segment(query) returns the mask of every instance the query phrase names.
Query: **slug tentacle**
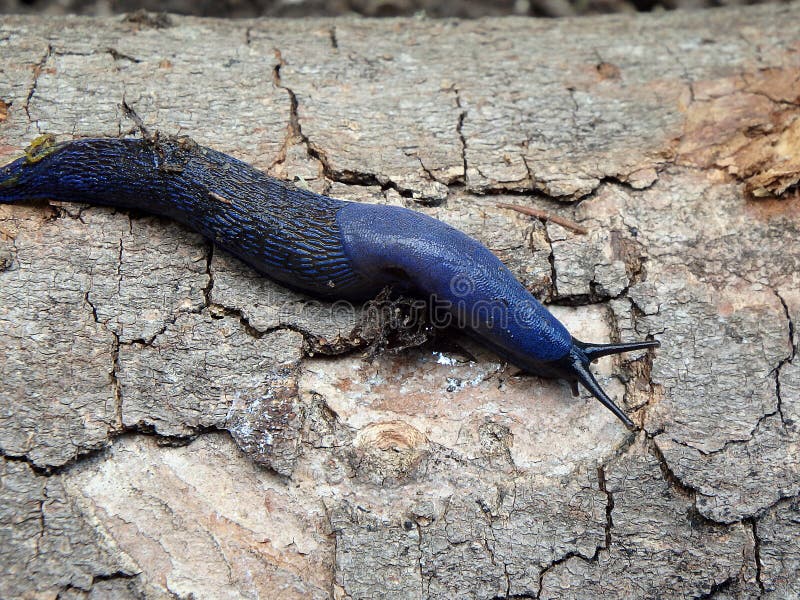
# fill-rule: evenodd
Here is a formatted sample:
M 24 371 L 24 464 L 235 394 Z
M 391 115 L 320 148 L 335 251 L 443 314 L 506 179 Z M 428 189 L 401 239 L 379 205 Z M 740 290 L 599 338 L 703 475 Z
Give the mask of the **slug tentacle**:
M 574 395 L 578 396 L 578 382 L 582 385 L 599 401 L 624 423 L 631 430 L 635 429 L 635 425 L 630 419 L 613 401 L 604 391 L 594 377 L 589 368 L 590 363 L 603 356 L 643 349 L 656 348 L 660 346 L 660 342 L 653 340 L 639 342 L 615 344 L 595 344 L 583 342 L 573 338 L 573 345 L 568 354 L 562 358 L 552 363 L 551 367 L 556 377 L 569 381 Z
M 49 137 L 37 138 L 23 157 L 0 168 L 0 203 L 39 199 L 67 201 L 136 209 L 172 218 L 194 229 L 261 272 L 290 287 L 325 297 L 365 300 L 378 294 L 386 285 L 403 286 L 423 296 L 504 359 L 530 373 L 567 380 L 576 392 L 580 383 L 631 429 L 634 424 L 600 387 L 588 368 L 592 361 L 609 354 L 659 347 L 657 341 L 611 344 L 591 344 L 574 339 L 564 326 L 526 290 L 490 250 L 464 233 L 432 217 L 400 207 L 347 202 L 319 195 L 273 178 L 236 159 L 183 138 L 158 138 L 142 139 L 86 139 L 58 144 Z
M 653 340 L 648 340 L 639 342 L 623 343 L 598 344 L 583 342 L 573 338 L 573 343 L 582 350 L 591 363 L 604 356 L 634 351 L 660 347 L 660 342 Z

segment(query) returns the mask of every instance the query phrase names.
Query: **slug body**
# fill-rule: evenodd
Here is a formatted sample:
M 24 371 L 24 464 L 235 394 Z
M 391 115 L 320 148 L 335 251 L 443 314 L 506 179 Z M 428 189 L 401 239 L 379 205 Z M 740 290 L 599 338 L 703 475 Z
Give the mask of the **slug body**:
M 563 325 L 515 279 L 509 270 L 483 245 L 456 229 L 426 215 L 400 207 L 347 202 L 319 195 L 273 178 L 229 156 L 186 140 L 169 138 L 160 140 L 88 139 L 59 144 L 37 141 L 22 158 L 0 168 L 0 203 L 39 199 L 70 201 L 140 210 L 174 219 L 194 229 L 262 273 L 290 287 L 323 297 L 359 300 L 372 298 L 389 285 L 431 298 L 460 325 L 503 358 L 530 373 L 568 380 L 576 393 L 579 382 L 632 429 L 633 423 L 600 388 L 588 368 L 590 362 L 603 355 L 659 346 L 655 340 L 626 344 L 590 344 L 574 339 Z

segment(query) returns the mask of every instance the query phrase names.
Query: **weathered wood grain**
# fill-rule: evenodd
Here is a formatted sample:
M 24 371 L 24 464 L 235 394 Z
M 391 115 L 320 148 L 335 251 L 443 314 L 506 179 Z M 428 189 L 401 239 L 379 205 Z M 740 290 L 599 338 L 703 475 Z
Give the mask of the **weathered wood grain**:
M 199 597 L 362 598 L 655 597 L 783 598 L 799 595 L 800 387 L 796 325 L 800 320 L 800 167 L 800 42 L 796 30 L 800 6 L 789 4 L 706 12 L 546 21 L 519 19 L 460 21 L 399 20 L 223 21 L 173 17 L 163 29 L 141 21 L 5 17 L 0 23 L 0 162 L 11 158 L 44 131 L 62 137 L 136 134 L 125 104 L 152 130 L 188 135 L 275 174 L 338 197 L 414 207 L 457 226 L 485 243 L 583 340 L 660 338 L 661 350 L 598 362 L 598 378 L 642 427 L 634 436 L 591 398 L 572 399 L 565 384 L 520 376 L 486 350 L 456 334 L 406 328 L 409 304 L 389 307 L 400 320 L 387 330 L 363 307 L 315 301 L 264 279 L 195 234 L 159 218 L 77 205 L 33 204 L 0 209 L 0 598 Z M 588 230 L 585 235 L 496 206 L 517 203 L 567 217 Z

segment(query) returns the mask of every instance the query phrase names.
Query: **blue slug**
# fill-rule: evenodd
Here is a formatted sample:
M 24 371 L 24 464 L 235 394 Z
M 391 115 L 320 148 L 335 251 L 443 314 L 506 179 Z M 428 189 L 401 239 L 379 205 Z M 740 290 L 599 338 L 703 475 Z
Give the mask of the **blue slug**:
M 139 139 L 86 139 L 57 144 L 47 137 L 38 139 L 21 158 L 0 168 L 0 203 L 45 199 L 136 209 L 175 219 L 195 230 L 262 273 L 290 287 L 324 297 L 360 300 L 372 298 L 388 285 L 424 295 L 447 307 L 456 321 L 504 359 L 529 373 L 568 380 L 576 395 L 579 382 L 630 428 L 635 428 L 631 420 L 604 392 L 589 370 L 589 364 L 601 356 L 660 346 L 653 340 L 621 344 L 590 344 L 578 340 L 514 278 L 510 271 L 486 247 L 456 229 L 426 215 L 400 207 L 347 202 L 326 197 L 273 178 L 236 159 L 183 138 Z

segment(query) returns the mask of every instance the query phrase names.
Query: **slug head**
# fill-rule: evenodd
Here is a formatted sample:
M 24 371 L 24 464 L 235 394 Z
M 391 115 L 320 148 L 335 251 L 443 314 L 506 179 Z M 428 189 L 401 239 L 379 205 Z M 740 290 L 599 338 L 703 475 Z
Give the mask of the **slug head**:
M 634 430 L 635 426 L 628 416 L 619 408 L 600 386 L 589 369 L 589 365 L 602 356 L 659 347 L 661 343 L 655 340 L 639 342 L 616 344 L 591 344 L 573 338 L 573 345 L 568 354 L 560 359 L 551 362 L 546 365 L 554 375 L 571 383 L 574 395 L 578 395 L 578 387 L 579 383 L 624 423 L 628 429 Z

